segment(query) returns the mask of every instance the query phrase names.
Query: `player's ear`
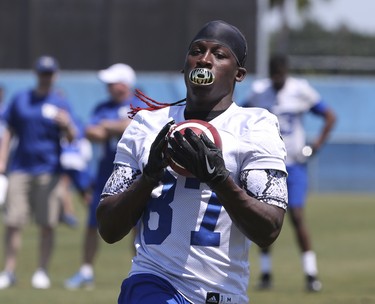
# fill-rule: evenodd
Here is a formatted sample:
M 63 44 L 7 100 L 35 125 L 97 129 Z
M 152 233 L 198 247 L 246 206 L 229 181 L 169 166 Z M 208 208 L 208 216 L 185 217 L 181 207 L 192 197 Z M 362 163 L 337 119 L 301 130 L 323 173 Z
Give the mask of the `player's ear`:
M 236 80 L 237 82 L 241 82 L 245 77 L 247 73 L 247 70 L 243 67 L 238 67 L 236 76 Z

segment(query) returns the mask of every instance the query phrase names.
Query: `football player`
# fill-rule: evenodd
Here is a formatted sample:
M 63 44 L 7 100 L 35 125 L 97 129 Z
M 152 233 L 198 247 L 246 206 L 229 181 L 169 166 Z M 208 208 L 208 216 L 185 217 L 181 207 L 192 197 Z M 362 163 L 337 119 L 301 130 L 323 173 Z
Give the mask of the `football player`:
M 186 101 L 177 102 L 170 106 L 158 104 L 153 108 L 149 99 L 149 109 L 137 111 L 133 120 L 125 131 L 118 145 L 114 170 L 105 187 L 97 211 L 100 235 L 108 243 L 118 242 L 137 225 L 137 235 L 135 240 L 136 252 L 129 275 L 123 282 L 118 302 L 122 304 L 137 303 L 248 303 L 247 291 L 249 276 L 248 252 L 251 241 L 264 247 L 273 243 L 280 233 L 287 205 L 286 172 L 285 163 L 286 151 L 280 135 L 276 117 L 263 109 L 248 109 L 237 106 L 233 101 L 234 85 L 245 78 L 246 71 L 244 67 L 247 54 L 247 43 L 242 33 L 236 27 L 219 20 L 206 23 L 193 39 L 188 49 L 183 70 L 187 90 Z M 176 131 L 173 138 L 167 136 L 171 125 L 189 119 L 198 119 L 210 122 L 219 132 L 222 143 L 222 151 L 204 135 L 198 136 L 190 129 L 186 129 L 184 135 Z M 190 178 L 179 175 L 167 166 L 169 156 L 177 161 L 196 177 Z
M 283 55 L 274 55 L 270 61 L 270 78 L 254 81 L 251 95 L 245 103 L 249 106 L 266 108 L 278 117 L 281 131 L 287 150 L 286 162 L 288 174 L 287 184 L 288 188 L 288 209 L 301 253 L 303 269 L 306 279 L 306 287 L 308 291 L 316 292 L 321 290 L 322 285 L 317 276 L 318 272 L 315 252 L 312 248 L 311 239 L 304 217 L 304 209 L 308 187 L 307 161 L 312 154 L 317 152 L 327 139 L 335 122 L 335 114 L 322 100 L 318 92 L 305 80 L 288 76 L 288 66 L 287 57 Z M 303 123 L 304 115 L 310 112 L 324 119 L 324 124 L 318 137 L 311 147 L 306 145 L 305 133 Z M 258 287 L 263 290 L 272 287 L 272 280 L 270 248 L 263 248 L 261 255 L 261 277 Z

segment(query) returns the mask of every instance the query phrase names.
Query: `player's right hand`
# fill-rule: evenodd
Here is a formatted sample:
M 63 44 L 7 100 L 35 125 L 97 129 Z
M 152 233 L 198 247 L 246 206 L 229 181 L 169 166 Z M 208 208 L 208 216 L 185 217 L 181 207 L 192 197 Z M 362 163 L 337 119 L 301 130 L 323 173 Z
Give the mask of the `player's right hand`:
M 212 188 L 226 180 L 230 173 L 226 168 L 222 153 L 222 152 L 207 136 L 204 132 L 199 136 L 194 133 L 190 128 L 186 128 L 184 136 L 178 131 L 175 132 L 174 138 L 169 138 L 169 143 L 171 147 L 171 156 L 188 171 L 201 181 L 207 184 L 211 188 Z
M 169 131 L 171 126 L 175 123 L 173 119 L 165 125 L 159 133 L 154 141 L 151 146 L 149 157 L 146 165 L 143 170 L 143 175 L 150 181 L 155 184 L 159 183 L 164 174 L 165 169 L 168 164 L 167 158 L 165 154 L 165 149 L 167 142 L 166 136 Z

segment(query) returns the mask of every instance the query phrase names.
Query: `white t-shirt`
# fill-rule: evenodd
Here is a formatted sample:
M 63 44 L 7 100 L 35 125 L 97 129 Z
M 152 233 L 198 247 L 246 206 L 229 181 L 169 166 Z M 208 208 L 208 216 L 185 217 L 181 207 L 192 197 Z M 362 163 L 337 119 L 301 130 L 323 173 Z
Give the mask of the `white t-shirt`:
M 303 124 L 303 116 L 322 100 L 318 92 L 308 84 L 307 80 L 288 77 L 282 89 L 276 93 L 272 86 L 271 79 L 263 79 L 255 81 L 252 86 L 252 93 L 247 104 L 248 106 L 265 108 L 277 116 L 280 124 L 280 130 L 284 140 L 287 150 L 287 155 L 286 164 L 289 165 L 300 162 L 301 157 L 301 153 L 306 141 L 305 136 L 305 132 Z

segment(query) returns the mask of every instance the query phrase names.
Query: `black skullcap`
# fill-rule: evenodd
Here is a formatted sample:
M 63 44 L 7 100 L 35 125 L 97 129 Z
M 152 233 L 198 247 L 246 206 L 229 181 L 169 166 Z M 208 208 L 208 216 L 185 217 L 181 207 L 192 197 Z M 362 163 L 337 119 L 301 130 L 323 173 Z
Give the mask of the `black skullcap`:
M 219 20 L 217 20 L 206 23 L 193 39 L 190 45 L 194 42 L 203 40 L 212 41 L 216 42 L 223 45 L 229 49 L 235 57 L 237 62 L 239 66 L 243 67 L 246 61 L 247 53 L 247 43 L 245 38 L 238 28 L 223 21 Z

